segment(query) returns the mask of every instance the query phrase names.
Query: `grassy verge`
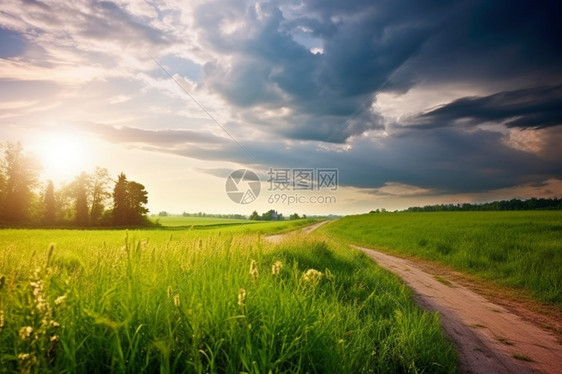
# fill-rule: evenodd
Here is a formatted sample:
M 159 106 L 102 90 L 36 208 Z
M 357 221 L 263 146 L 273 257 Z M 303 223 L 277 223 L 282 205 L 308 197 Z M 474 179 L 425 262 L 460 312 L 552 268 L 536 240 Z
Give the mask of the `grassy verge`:
M 527 290 L 538 300 L 562 306 L 562 212 L 556 211 L 531 212 L 449 212 L 427 213 L 394 213 L 372 214 L 346 217 L 322 228 L 336 237 L 355 244 L 416 256 L 427 259 L 440 261 L 455 268 L 499 283 L 506 286 Z
M 111 231 L 10 230 L 0 241 L 2 255 L 0 297 L 0 367 L 2 372 L 250 372 L 323 372 L 346 373 L 369 372 L 456 372 L 456 358 L 451 346 L 442 336 L 437 315 L 421 311 L 412 302 L 410 293 L 395 277 L 373 265 L 362 253 L 330 246 L 319 237 L 293 235 L 290 241 L 277 245 L 263 241 L 259 234 L 228 235 L 204 231 L 209 235 L 196 235 L 192 232 L 141 231 L 128 233 Z M 58 244 L 39 246 L 47 237 Z

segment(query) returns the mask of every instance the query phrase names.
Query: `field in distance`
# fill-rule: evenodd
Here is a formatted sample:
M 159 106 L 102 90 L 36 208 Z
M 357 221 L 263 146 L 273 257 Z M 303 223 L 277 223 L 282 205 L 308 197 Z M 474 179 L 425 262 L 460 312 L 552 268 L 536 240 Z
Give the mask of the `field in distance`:
M 455 351 L 441 332 L 438 315 L 422 311 L 413 303 L 410 291 L 393 275 L 379 268 L 361 252 L 327 242 L 324 235 L 293 232 L 285 242 L 274 244 L 263 238 L 263 234 L 287 231 L 314 221 L 297 220 L 185 229 L 156 228 L 139 230 L 0 230 L 0 366 L 3 372 L 160 372 L 168 373 L 307 372 L 359 373 L 364 372 L 420 372 L 455 373 L 457 364 Z
M 512 288 L 526 290 L 540 301 L 562 306 L 562 211 L 504 211 L 502 212 L 433 212 L 413 213 L 409 212 L 389 213 L 375 213 L 345 217 L 322 228 L 335 237 L 346 242 L 405 255 L 413 255 L 422 258 L 441 262 L 464 272 L 470 273 Z
M 231 225 L 253 223 L 257 221 L 252 221 L 241 219 L 218 218 L 212 217 L 195 217 L 173 216 L 153 216 L 149 218 L 152 222 L 159 223 L 164 226 L 173 227 L 206 226 L 227 225 Z

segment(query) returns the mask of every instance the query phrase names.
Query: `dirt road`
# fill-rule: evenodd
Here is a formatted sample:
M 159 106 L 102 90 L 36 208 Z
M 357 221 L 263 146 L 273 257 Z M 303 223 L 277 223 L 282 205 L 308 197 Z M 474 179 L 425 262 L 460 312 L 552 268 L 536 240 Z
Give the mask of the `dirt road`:
M 465 373 L 499 374 L 506 373 L 534 373 L 538 372 L 557 374 L 562 373 L 562 344 L 555 335 L 521 318 L 507 309 L 488 300 L 475 292 L 453 280 L 445 278 L 441 273 L 433 272 L 420 264 L 410 260 L 396 257 L 364 247 L 354 246 L 373 258 L 378 265 L 395 273 L 413 290 L 415 301 L 426 310 L 437 311 L 440 315 L 444 331 L 456 347 L 459 356 L 460 372 Z M 311 232 L 330 221 L 323 221 L 301 229 L 306 233 Z M 275 243 L 282 241 L 286 234 L 279 234 L 265 237 Z
M 321 226 L 331 221 L 322 221 L 308 226 L 306 226 L 300 230 L 301 232 L 305 233 L 309 233 L 315 230 Z M 271 235 L 264 237 L 268 240 L 273 243 L 278 243 L 288 234 L 284 233 L 283 234 Z
M 562 345 L 553 334 L 538 327 L 522 319 L 505 308 L 489 301 L 467 288 L 455 282 L 426 272 L 413 261 L 396 257 L 371 249 L 355 246 L 375 260 L 377 264 L 397 274 L 414 292 L 416 302 L 426 309 L 439 312 L 445 332 L 455 345 L 459 354 L 461 373 L 530 373 L 534 372 L 555 373 L 562 373 Z

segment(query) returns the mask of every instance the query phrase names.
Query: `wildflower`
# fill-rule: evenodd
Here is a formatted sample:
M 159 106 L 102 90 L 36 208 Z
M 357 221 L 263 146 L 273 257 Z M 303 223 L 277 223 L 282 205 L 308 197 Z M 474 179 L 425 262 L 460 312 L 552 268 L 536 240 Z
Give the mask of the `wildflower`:
M 180 306 L 180 296 L 179 294 L 175 294 L 173 297 L 173 303 L 175 307 L 179 308 Z
M 239 289 L 238 300 L 238 304 L 240 307 L 244 307 L 245 305 L 246 291 L 242 288 Z
M 60 324 L 56 321 L 52 320 L 51 322 L 50 320 L 50 326 L 53 327 L 60 327 Z
M 276 261 L 272 266 L 272 274 L 275 275 L 279 275 L 282 265 L 281 261 Z
M 49 341 L 51 342 L 55 342 L 59 340 L 59 336 L 58 335 L 54 335 L 50 337 Z
M 253 280 L 256 281 L 259 275 L 256 262 L 252 258 L 250 265 L 250 274 Z
M 322 273 L 314 269 L 309 269 L 303 274 L 302 279 L 306 282 L 315 285 L 319 282 L 323 275 Z
M 25 361 L 29 359 L 30 358 L 30 354 L 28 353 L 20 353 L 18 356 L 18 360 L 23 361 Z
M 20 338 L 23 340 L 27 339 L 31 334 L 33 332 L 33 328 L 30 326 L 25 326 L 21 328 L 20 327 L 19 334 Z
M 55 305 L 58 306 L 62 304 L 65 301 L 66 297 L 66 293 L 65 295 L 57 297 L 54 302 L 55 302 Z

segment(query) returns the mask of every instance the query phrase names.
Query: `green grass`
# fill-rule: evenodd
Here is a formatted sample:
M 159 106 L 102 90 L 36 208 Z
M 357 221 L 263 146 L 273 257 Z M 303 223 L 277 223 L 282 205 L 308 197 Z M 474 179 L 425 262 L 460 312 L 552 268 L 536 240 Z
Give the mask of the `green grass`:
M 370 214 L 346 217 L 322 228 L 337 238 L 347 242 L 442 262 L 459 270 L 467 272 L 512 288 L 528 290 L 537 300 L 562 306 L 562 211 L 534 211 L 516 212 L 467 212 L 397 213 Z
M 205 226 L 212 225 L 210 226 L 225 225 L 232 225 L 252 223 L 256 221 L 252 221 L 240 219 L 214 218 L 215 217 L 194 217 L 172 216 L 165 216 L 161 217 L 149 217 L 150 221 L 159 223 L 164 226 L 173 227 Z
M 193 230 L 217 230 L 226 233 L 255 233 L 268 234 L 281 233 L 294 230 L 301 227 L 307 226 L 319 221 L 319 219 L 307 219 L 274 221 L 259 221 L 200 217 L 167 217 L 150 218 L 153 223 L 157 221 L 162 225 L 161 229 L 174 230 L 182 230 L 186 229 Z
M 330 245 L 322 236 L 294 234 L 282 244 L 270 244 L 258 233 L 233 234 L 221 230 L 145 231 L 2 230 L 0 234 L 0 311 L 0 372 L 125 372 L 252 373 L 283 372 L 332 372 L 336 373 L 387 372 L 456 372 L 456 354 L 441 333 L 438 316 L 422 311 L 413 304 L 410 292 L 396 277 L 377 267 L 361 252 Z M 268 227 L 273 231 L 283 227 Z

